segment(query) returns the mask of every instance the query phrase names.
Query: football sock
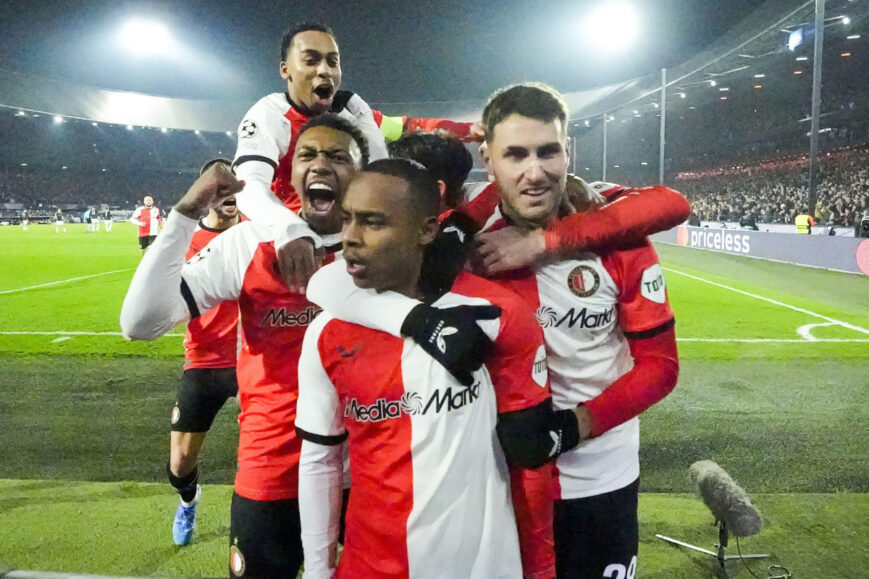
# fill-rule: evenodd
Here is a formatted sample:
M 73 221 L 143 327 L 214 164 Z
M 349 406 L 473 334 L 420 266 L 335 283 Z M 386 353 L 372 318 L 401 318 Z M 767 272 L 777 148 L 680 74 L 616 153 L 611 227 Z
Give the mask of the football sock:
M 195 499 L 199 474 L 199 470 L 198 465 L 188 474 L 182 477 L 177 477 L 172 472 L 169 464 L 167 461 L 166 469 L 170 484 L 179 493 L 181 500 L 188 503 Z

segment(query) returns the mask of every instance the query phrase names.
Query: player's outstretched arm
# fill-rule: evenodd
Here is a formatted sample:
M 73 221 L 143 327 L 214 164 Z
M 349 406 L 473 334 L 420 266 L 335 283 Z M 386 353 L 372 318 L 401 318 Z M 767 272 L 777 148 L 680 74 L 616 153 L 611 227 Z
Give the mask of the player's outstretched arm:
M 602 250 L 639 241 L 652 234 L 669 229 L 685 221 L 690 211 L 689 202 L 679 193 L 662 185 L 636 189 L 611 186 L 603 193 L 610 201 L 603 205 L 591 204 L 589 209 L 566 216 L 545 229 L 530 231 L 509 227 L 477 235 L 475 252 L 485 274 L 489 275 L 538 263 L 575 256 L 586 251 Z
M 337 318 L 385 332 L 397 337 L 411 337 L 425 350 L 461 382 L 469 385 L 472 381 L 471 373 L 480 367 L 487 353 L 490 340 L 478 325 L 477 320 L 497 318 L 500 312 L 498 308 L 490 306 L 462 306 L 440 309 L 426 305 L 419 301 L 394 292 L 378 292 L 357 287 L 348 273 L 344 262 L 340 261 L 323 267 L 312 277 L 307 290 L 307 298 Z M 444 340 L 437 340 L 443 330 L 452 330 Z

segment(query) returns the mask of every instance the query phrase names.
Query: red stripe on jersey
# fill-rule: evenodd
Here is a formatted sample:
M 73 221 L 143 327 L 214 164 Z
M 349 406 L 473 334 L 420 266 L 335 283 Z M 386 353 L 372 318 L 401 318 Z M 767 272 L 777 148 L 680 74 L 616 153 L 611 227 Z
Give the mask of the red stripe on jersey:
M 304 125 L 311 117 L 303 114 L 294 107 L 290 107 L 284 115 L 290 122 L 291 130 L 291 137 L 286 153 L 279 161 L 271 186 L 272 192 L 292 211 L 298 213 L 301 208 L 301 201 L 299 197 L 291 183 L 292 171 L 292 161 L 299 133 Z
M 242 328 L 242 347 L 238 357 L 237 372 L 240 399 L 238 465 L 234 489 L 239 495 L 252 500 L 278 500 L 298 497 L 298 469 L 301 445 L 295 431 L 296 406 L 298 397 L 298 362 L 305 330 L 321 310 L 299 294 L 290 293 L 280 276 L 273 244 L 270 240 L 259 245 L 246 272 L 238 302 Z
M 184 340 L 185 354 L 185 369 L 202 368 L 222 368 L 235 367 L 238 347 L 238 306 L 236 300 L 221 303 L 221 304 L 189 322 Z M 193 236 L 185 257 L 188 260 L 205 248 L 221 231 L 204 228 L 200 225 Z
M 349 440 L 351 477 L 353 481 L 346 517 L 346 541 L 336 578 L 380 577 L 385 578 L 405 578 L 409 573 L 406 526 L 413 504 L 413 468 L 411 450 L 411 418 L 406 412 L 386 420 L 382 414 L 386 409 L 382 402 L 401 400 L 404 393 L 401 360 L 404 341 L 361 326 L 334 320 L 326 325 L 321 334 L 318 347 L 324 370 L 335 385 L 339 398 L 346 407 L 344 424 Z M 353 408 L 367 409 L 353 414 Z M 348 393 L 346 385 L 351 385 L 355 388 Z

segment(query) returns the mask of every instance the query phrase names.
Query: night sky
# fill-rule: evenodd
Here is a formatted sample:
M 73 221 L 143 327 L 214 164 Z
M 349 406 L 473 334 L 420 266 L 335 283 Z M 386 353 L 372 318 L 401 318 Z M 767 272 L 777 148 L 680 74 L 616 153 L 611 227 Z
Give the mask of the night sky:
M 634 49 L 608 59 L 584 49 L 578 37 L 578 23 L 598 1 L 531 2 L 524 0 L 446 2 L 408 1 L 310 3 L 255 0 L 232 1 L 138 2 L 35 2 L 24 0 L 5 0 L 0 16 L 0 67 L 100 87 L 187 98 L 252 100 L 283 87 L 277 72 L 281 34 L 292 22 L 318 20 L 331 26 L 339 39 L 344 73 L 343 87 L 359 93 L 371 103 L 480 100 L 500 86 L 526 80 L 541 80 L 566 93 L 660 71 L 661 67 L 679 64 L 735 25 L 758 4 L 757 0 L 674 0 L 634 1 L 642 16 L 642 33 Z M 139 58 L 122 51 L 116 38 L 120 25 L 131 16 L 144 16 L 165 22 L 173 37 L 185 46 L 173 58 Z

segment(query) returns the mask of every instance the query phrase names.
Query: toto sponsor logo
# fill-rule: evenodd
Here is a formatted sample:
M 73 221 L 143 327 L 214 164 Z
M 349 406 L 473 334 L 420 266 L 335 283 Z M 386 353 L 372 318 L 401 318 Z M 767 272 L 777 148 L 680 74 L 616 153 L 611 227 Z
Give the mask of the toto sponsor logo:
M 750 236 L 747 234 L 722 230 L 702 230 L 692 229 L 690 232 L 689 246 L 693 248 L 710 249 L 735 253 L 750 254 Z

